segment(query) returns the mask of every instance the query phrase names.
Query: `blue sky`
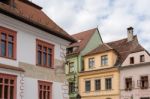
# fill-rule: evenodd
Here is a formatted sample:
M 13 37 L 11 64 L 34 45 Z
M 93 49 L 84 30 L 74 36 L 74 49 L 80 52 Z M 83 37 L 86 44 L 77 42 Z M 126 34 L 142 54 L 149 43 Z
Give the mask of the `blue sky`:
M 127 32 L 126 28 L 130 26 L 134 27 L 134 34 L 137 34 L 140 42 L 146 49 L 150 51 L 150 0 L 31 0 L 42 7 L 44 12 L 60 26 L 70 34 L 78 33 L 78 32 L 86 30 L 93 28 L 98 27 L 104 42 L 108 42 L 116 40 L 127 37 Z

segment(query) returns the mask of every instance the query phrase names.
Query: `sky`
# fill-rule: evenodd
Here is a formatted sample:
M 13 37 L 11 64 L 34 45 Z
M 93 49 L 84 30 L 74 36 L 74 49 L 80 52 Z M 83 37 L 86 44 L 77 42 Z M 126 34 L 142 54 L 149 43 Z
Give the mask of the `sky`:
M 99 30 L 103 40 L 106 43 L 112 41 L 113 41 L 127 37 L 127 28 L 131 26 L 134 28 L 134 34 L 138 36 L 139 41 L 143 47 L 150 51 L 150 0 L 30 0 L 33 2 L 37 4 L 42 7 L 43 7 L 43 11 L 55 22 L 66 31 L 70 34 L 74 34 L 83 31 L 97 27 L 98 27 Z

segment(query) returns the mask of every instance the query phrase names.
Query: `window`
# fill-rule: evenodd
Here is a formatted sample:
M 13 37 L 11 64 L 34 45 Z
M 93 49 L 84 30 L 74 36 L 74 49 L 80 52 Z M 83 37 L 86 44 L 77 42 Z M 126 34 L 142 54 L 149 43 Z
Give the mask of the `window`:
M 52 99 L 52 83 L 51 82 L 39 81 L 38 80 L 38 85 L 39 89 L 38 87 L 39 91 L 38 90 L 39 93 L 39 99 Z
M 130 57 L 130 64 L 134 64 L 134 57 Z
M 69 65 L 69 72 L 72 73 L 74 72 L 74 62 L 70 62 Z
M 69 47 L 71 48 L 67 48 L 67 54 L 69 54 L 73 53 L 73 47 Z
M 103 66 L 108 65 L 108 55 L 103 55 L 105 56 L 101 56 L 101 65 Z
M 96 80 L 95 81 L 95 90 L 97 91 L 101 89 L 101 81 L 102 80 L 98 79 Z
M 45 67 L 48 67 L 53 68 L 54 60 L 54 45 L 51 44 L 40 40 L 37 40 L 37 48 L 36 49 L 37 53 L 36 51 L 37 55 L 37 65 Z
M 125 90 L 132 90 L 132 78 L 126 78 L 125 81 Z
M 95 63 L 94 58 L 89 58 L 89 68 L 93 68 Z
M 145 56 L 144 55 L 140 55 L 140 62 L 144 62 L 145 60 Z
M 73 82 L 69 82 L 69 93 L 71 93 L 75 92 L 75 83 Z
M 16 76 L 8 75 L 4 74 L 0 74 L 0 99 L 16 99 Z
M 106 78 L 105 81 L 105 89 L 107 90 L 111 90 L 112 88 L 112 79 L 110 78 Z
M 91 82 L 89 81 L 85 81 L 85 91 L 88 92 L 91 90 Z
M 5 27 L 0 27 L 0 56 L 3 57 L 11 59 L 16 59 L 16 32 L 12 30 L 4 28 Z
M 148 76 L 142 76 L 141 79 L 141 84 L 140 82 L 141 88 L 142 89 L 147 89 L 149 86 Z

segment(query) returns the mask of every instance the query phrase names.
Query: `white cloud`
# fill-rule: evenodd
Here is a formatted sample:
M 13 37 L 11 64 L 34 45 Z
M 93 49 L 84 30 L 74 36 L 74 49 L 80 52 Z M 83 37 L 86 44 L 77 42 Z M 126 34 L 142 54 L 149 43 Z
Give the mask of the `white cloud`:
M 40 5 L 44 8 L 44 12 L 51 18 L 59 25 L 63 28 L 69 33 L 71 34 L 88 29 L 99 26 L 100 31 L 103 38 L 104 42 L 116 40 L 121 38 L 126 37 L 127 33 L 126 28 L 132 25 L 135 29 L 135 34 L 137 34 L 140 42 L 141 42 L 144 47 L 150 51 L 150 44 L 149 46 L 150 40 L 150 27 L 149 29 L 150 23 L 150 10 L 149 12 L 150 6 L 150 0 L 31 0 L 34 2 Z

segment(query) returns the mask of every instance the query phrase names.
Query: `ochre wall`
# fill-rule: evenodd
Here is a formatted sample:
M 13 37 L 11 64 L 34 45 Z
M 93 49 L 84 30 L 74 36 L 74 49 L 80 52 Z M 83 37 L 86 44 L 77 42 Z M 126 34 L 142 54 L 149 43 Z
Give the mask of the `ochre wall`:
M 106 68 L 113 67 L 116 61 L 117 57 L 117 55 L 113 52 L 115 51 L 108 51 L 108 52 L 96 54 L 89 56 L 85 56 L 84 59 L 84 63 L 85 71 L 91 70 L 100 69 Z M 108 65 L 106 66 L 101 66 L 101 56 L 103 56 L 104 55 L 108 55 Z M 95 64 L 94 68 L 90 69 L 89 68 L 89 63 L 88 65 L 89 61 L 88 63 L 89 59 L 90 58 L 94 58 L 95 60 Z

